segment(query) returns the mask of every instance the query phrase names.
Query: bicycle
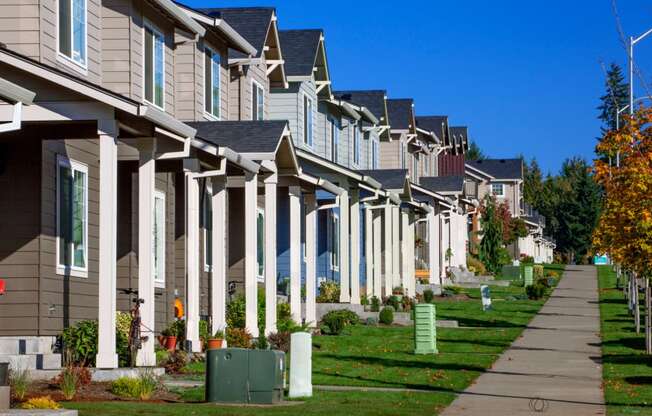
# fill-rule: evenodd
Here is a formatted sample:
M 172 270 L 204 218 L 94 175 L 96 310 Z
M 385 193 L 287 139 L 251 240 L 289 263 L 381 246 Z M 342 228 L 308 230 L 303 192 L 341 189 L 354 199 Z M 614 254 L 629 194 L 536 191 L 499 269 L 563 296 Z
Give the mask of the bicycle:
M 131 320 L 128 338 L 128 345 L 130 356 L 130 367 L 136 367 L 136 365 L 138 350 L 142 349 L 142 343 L 148 340 L 149 336 L 142 336 L 141 331 L 142 321 L 140 313 L 140 305 L 144 303 L 144 299 L 138 297 L 138 291 L 130 289 L 118 289 L 124 294 L 137 296 L 131 300 L 134 304 L 130 311 Z

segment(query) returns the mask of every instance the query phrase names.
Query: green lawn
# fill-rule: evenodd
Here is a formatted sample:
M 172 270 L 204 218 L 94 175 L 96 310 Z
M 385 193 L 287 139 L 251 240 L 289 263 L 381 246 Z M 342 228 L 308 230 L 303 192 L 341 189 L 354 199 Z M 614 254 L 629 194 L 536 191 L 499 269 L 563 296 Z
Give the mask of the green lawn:
M 603 380 L 605 395 L 609 415 L 652 415 L 652 360 L 645 354 L 643 333 L 636 335 L 633 318 L 629 316 L 625 299 L 621 290 L 616 289 L 616 283 L 615 274 L 609 266 L 598 266 L 598 271 L 600 290 L 600 302 L 603 368 Z
M 322 415 L 344 414 L 350 412 L 365 415 L 397 414 L 397 409 L 401 409 L 401 414 L 435 414 L 451 402 L 457 393 L 467 387 L 477 376 L 488 368 L 522 331 L 544 302 L 523 299 L 524 288 L 515 287 L 492 287 L 493 310 L 486 312 L 482 311 L 479 289 L 464 289 L 460 292 L 469 296 L 469 300 L 436 300 L 438 319 L 457 319 L 463 328 L 439 328 L 438 333 L 438 355 L 413 355 L 413 329 L 409 327 L 374 327 L 359 325 L 350 328 L 342 336 L 319 336 L 313 338 L 313 384 L 327 385 L 406 388 L 424 390 L 428 393 L 348 392 L 328 392 L 316 390 L 314 397 L 304 403 L 288 407 L 265 409 L 266 413 L 282 415 L 289 414 Z M 81 415 L 144 414 L 162 415 L 219 414 L 247 415 L 257 413 L 261 409 L 199 404 L 172 404 L 164 406 L 140 403 L 105 403 L 99 404 L 75 403 L 70 406 L 81 410 Z M 203 388 L 183 390 L 182 395 L 185 400 L 202 401 Z M 194 377 L 202 379 L 203 367 L 201 363 L 188 368 L 198 373 Z

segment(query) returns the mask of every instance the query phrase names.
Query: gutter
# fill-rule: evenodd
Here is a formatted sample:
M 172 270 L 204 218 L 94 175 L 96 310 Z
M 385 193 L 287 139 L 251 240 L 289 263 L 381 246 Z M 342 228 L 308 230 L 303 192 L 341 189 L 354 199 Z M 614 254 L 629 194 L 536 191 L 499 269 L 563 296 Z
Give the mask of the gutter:
M 315 177 L 311 175 L 302 172 L 297 175 L 299 179 L 312 184 L 321 188 L 326 191 L 338 196 L 345 192 L 345 189 L 339 187 L 326 179 Z
M 20 130 L 22 127 L 22 105 L 31 105 L 36 95 L 37 94 L 22 87 L 1 78 L 0 79 L 0 96 L 7 100 L 8 102 L 13 103 L 13 113 L 11 122 L 0 124 L 0 133 Z

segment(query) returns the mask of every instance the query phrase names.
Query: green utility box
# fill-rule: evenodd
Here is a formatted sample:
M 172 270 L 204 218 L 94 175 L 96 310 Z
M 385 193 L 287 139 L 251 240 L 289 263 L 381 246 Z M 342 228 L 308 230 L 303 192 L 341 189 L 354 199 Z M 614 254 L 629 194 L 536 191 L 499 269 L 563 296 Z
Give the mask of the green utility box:
M 529 286 L 533 284 L 533 266 L 525 266 L 524 269 L 524 286 Z
M 502 276 L 511 280 L 520 280 L 521 278 L 521 266 L 506 265 L 502 267 L 502 273 L 501 271 Z
M 436 312 L 435 305 L 431 304 L 419 304 L 415 306 L 414 318 L 415 332 L 415 354 L 434 354 L 438 353 L 436 345 Z
M 206 356 L 206 401 L 210 402 L 233 403 L 272 404 L 281 402 L 283 398 L 283 385 L 285 365 L 285 355 L 282 351 L 266 350 L 253 350 L 234 348 L 208 350 Z

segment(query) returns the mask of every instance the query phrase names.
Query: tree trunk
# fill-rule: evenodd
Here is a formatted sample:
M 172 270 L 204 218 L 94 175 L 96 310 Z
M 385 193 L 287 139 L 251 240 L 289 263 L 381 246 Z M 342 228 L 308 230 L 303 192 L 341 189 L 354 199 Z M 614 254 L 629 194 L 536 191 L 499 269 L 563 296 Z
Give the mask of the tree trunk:
M 633 273 L 634 287 L 633 299 L 634 307 L 634 315 L 636 331 L 637 334 L 640 334 L 640 314 L 639 301 L 638 282 L 637 275 Z
M 646 278 L 645 283 L 645 330 L 646 352 L 648 355 L 652 354 L 652 319 L 651 315 L 652 293 L 652 289 L 648 278 Z

